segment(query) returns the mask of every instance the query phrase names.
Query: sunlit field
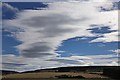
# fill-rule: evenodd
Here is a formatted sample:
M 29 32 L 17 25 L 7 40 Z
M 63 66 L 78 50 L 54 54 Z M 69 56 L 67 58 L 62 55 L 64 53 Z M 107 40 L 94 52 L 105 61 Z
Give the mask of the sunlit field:
M 86 78 L 107 78 L 107 77 L 96 74 L 90 74 L 82 72 L 77 73 L 71 72 L 40 72 L 38 73 L 29 73 L 15 74 L 11 74 L 3 76 L 3 78 L 55 78 L 55 76 L 62 75 L 67 75 L 78 76 L 78 75 L 82 76 Z
M 110 79 L 107 77 L 100 75 L 96 74 L 92 74 L 81 72 L 77 73 L 71 72 L 40 72 L 38 73 L 29 73 L 15 74 L 4 75 L 2 78 L 4 78 L 1 80 L 113 80 L 111 79 Z M 81 78 L 77 79 L 69 79 L 71 78 L 67 79 L 59 79 L 54 76 L 59 76 L 60 75 L 66 75 L 79 76 L 79 75 L 84 77 L 86 79 L 79 79 Z
M 28 79 L 21 78 L 23 79 L 17 78 L 12 78 L 10 79 L 1 79 L 4 80 L 115 80 L 113 79 L 46 79 L 40 78 L 42 79 L 33 78 L 35 79 L 27 78 Z

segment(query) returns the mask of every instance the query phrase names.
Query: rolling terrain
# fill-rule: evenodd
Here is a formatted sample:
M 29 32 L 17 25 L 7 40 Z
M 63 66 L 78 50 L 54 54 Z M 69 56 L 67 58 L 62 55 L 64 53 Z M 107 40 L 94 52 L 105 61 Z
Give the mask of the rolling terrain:
M 111 67 L 107 66 L 109 67 L 105 66 L 90 66 L 88 67 L 63 67 L 57 68 L 43 69 L 32 71 L 20 72 L 22 73 L 17 72 L 8 74 L 2 76 L 2 80 L 62 80 L 60 79 L 65 80 L 114 80 L 114 79 L 116 80 L 117 78 L 117 76 L 116 77 L 112 77 L 111 76 L 113 75 L 110 72 L 106 73 L 108 72 L 103 70 L 112 70 L 112 71 L 117 69 L 117 71 L 120 70 L 120 67 L 113 66 Z M 60 78 L 62 76 L 72 76 L 76 77 L 77 76 L 81 76 L 78 78 L 74 78 L 74 79 L 71 77 L 66 77 L 68 78 L 64 77 Z M 115 74 L 117 75 L 117 73 L 115 73 L 114 72 L 114 76 L 115 76 Z M 111 75 L 107 75 L 108 73 L 111 74 Z M 58 76 L 60 77 L 55 77 Z M 82 77 L 84 78 L 79 78 Z

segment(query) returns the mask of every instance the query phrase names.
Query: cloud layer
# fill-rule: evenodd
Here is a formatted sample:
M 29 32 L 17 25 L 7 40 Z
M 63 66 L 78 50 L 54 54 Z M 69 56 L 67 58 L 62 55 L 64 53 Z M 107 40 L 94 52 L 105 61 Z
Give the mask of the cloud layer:
M 1 56 L 3 57 L 3 66 L 2 64 L 3 69 L 10 70 L 16 70 L 22 72 L 20 71 L 32 70 L 47 68 L 63 67 L 66 66 L 118 66 L 118 60 L 117 55 L 113 54 L 111 55 L 94 55 L 78 56 L 65 57 L 53 58 L 34 58 L 32 59 L 28 58 L 20 57 L 13 55 L 5 55 Z
M 11 65 L 20 70 L 26 67 L 28 69 L 35 69 L 40 68 L 41 64 L 44 68 L 48 67 L 52 67 L 65 66 L 64 64 L 66 64 L 66 66 L 77 65 L 81 66 L 88 65 L 117 65 L 117 58 L 113 59 L 102 59 L 102 60 L 99 58 L 112 58 L 117 56 L 115 55 L 103 55 L 85 56 L 81 56 L 61 57 L 55 50 L 60 46 L 62 46 L 62 42 L 71 38 L 78 37 L 99 37 L 89 42 L 109 42 L 118 41 L 117 31 L 118 29 L 118 14 L 117 10 L 110 10 L 113 6 L 113 3 L 91 3 L 71 2 L 57 2 L 53 3 L 46 3 L 44 4 L 48 4 L 48 8 L 47 8 L 40 10 L 24 10 L 20 12 L 16 13 L 16 18 L 14 19 L 8 20 L 4 20 L 3 23 L 5 29 L 12 33 L 13 37 L 17 39 L 19 41 L 23 43 L 15 47 L 19 52 L 20 56 L 18 57 L 14 55 L 3 55 L 4 62 L 3 66 L 11 63 L 8 62 L 13 62 Z M 103 34 L 97 33 L 92 33 L 89 29 L 96 28 L 100 28 L 104 26 L 108 26 L 110 30 L 115 30 L 116 32 L 107 33 Z M 110 9 L 108 10 L 110 11 L 101 11 L 101 6 L 106 9 Z M 16 66 L 20 65 L 21 68 L 20 68 Z M 98 25 L 96 26 L 90 26 L 92 25 Z M 108 62 L 112 62 L 108 64 L 107 64 Z M 65 54 L 62 52 L 61 52 L 61 53 Z
M 91 41 L 92 42 L 108 42 L 117 41 L 117 32 L 113 32 L 106 34 L 97 34 L 91 33 L 88 29 L 93 28 L 89 25 L 95 24 L 97 25 L 110 26 L 108 27 L 112 30 L 117 30 L 117 10 L 110 11 L 106 12 L 100 12 L 99 7 L 102 6 L 106 8 L 108 8 L 114 5 L 106 3 L 100 3 L 94 4 L 96 3 L 91 3 L 69 2 L 57 2 L 55 3 L 48 3 L 48 8 L 47 8 L 44 10 L 25 10 L 21 12 L 17 13 L 17 15 L 16 19 L 10 20 L 5 21 L 4 24 L 6 26 L 10 25 L 7 28 L 7 29 L 16 30 L 15 36 L 18 41 L 24 42 L 16 47 L 18 50 L 21 56 L 27 57 L 30 58 L 40 57 L 51 56 L 55 56 L 59 55 L 54 51 L 60 46 L 61 46 L 62 41 L 65 40 L 75 37 L 83 37 L 81 36 L 90 37 L 102 35 L 103 36 Z M 102 27 L 100 26 L 93 26 L 96 27 Z M 106 7 L 107 4 L 109 7 Z M 111 37 L 108 36 L 112 35 L 111 36 Z M 88 14 L 89 12 L 89 16 Z
M 69 1 L 67 2 L 72 1 L 78 1 L 83 2 L 84 1 L 84 2 L 88 1 L 93 2 L 109 2 L 107 1 L 112 2 L 119 2 L 119 0 L 34 0 L 35 1 L 31 0 L 0 0 L 3 2 L 54 2 L 58 1 L 56 2 L 63 1 Z

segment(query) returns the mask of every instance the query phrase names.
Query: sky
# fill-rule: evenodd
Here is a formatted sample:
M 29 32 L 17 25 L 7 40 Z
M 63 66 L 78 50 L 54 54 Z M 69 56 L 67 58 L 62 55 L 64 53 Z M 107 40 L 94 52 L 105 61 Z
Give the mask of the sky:
M 105 0 L 107 2 L 91 2 L 88 0 L 84 1 L 86 2 L 78 1 L 73 1 L 69 0 L 71 1 L 47 2 L 3 2 L 2 5 L 2 18 L 3 22 L 2 31 L 2 68 L 6 70 L 26 71 L 31 70 L 50 68 L 68 66 L 118 66 L 118 41 L 119 43 L 118 36 L 118 3 L 116 2 L 108 2 Z
M 85 2 L 89 2 L 87 1 L 92 2 L 119 2 L 120 0 L 33 0 L 35 1 L 31 0 L 0 0 L 0 1 L 5 2 L 57 2 L 55 1 L 59 2 L 63 1 L 62 2 L 66 1 L 69 2 L 74 1 Z

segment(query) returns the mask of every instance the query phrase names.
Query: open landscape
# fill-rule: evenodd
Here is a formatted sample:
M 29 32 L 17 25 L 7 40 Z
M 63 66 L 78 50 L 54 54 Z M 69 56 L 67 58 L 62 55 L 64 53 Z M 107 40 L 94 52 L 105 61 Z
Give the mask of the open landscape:
M 54 76 L 66 75 L 79 76 L 79 75 L 84 77 L 86 79 L 81 79 L 83 78 L 79 79 L 81 78 L 76 79 L 78 78 L 73 79 L 67 78 L 69 79 L 63 78 L 61 79 L 66 80 L 108 80 L 108 77 L 103 76 L 96 74 L 90 74 L 81 72 L 79 73 L 65 72 L 60 73 L 59 71 L 59 73 L 55 72 L 41 72 L 37 73 L 30 73 L 16 74 L 11 74 L 3 76 L 3 80 L 22 80 L 20 79 L 25 80 L 62 80 Z
M 119 36 L 118 23 L 119 23 L 118 16 L 118 12 L 120 12 L 120 4 L 119 0 L 9 0 L 2 0 L 0 5 L 1 23 L 0 22 L 1 28 L 0 27 L 1 36 L 0 34 L 1 40 L 1 45 L 0 56 L 2 60 L 0 61 L 2 70 L 0 68 L 1 76 L 2 80 L 120 80 L 120 74 L 119 59 L 120 50 L 118 36 Z
M 40 72 L 38 73 L 30 73 L 16 74 L 12 74 L 3 76 L 3 78 L 55 78 L 55 76 L 66 75 L 79 76 L 80 75 L 86 78 L 108 78 L 97 74 L 91 74 L 80 72 L 80 73 L 66 72 L 57 72 L 59 73 L 55 72 Z
M 28 71 L 19 73 L 18 71 L 18 73 L 16 72 L 8 73 L 8 71 L 6 75 L 5 73 L 7 72 L 3 72 L 4 75 L 2 76 L 2 80 L 116 80 L 117 78 L 118 77 L 114 78 L 112 76 L 112 74 L 111 77 L 107 75 L 104 75 L 107 73 L 105 73 L 106 71 L 104 70 L 109 69 L 109 70 L 113 69 L 112 71 L 114 70 L 114 72 L 116 71 L 115 70 L 116 68 L 118 71 L 119 67 L 98 67 L 92 66 L 94 67 L 64 67 L 58 68 L 44 69 L 32 71 Z M 108 71 L 110 75 L 112 73 L 109 71 Z M 116 74 L 115 72 L 113 76 L 117 74 L 117 72 Z

